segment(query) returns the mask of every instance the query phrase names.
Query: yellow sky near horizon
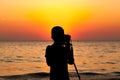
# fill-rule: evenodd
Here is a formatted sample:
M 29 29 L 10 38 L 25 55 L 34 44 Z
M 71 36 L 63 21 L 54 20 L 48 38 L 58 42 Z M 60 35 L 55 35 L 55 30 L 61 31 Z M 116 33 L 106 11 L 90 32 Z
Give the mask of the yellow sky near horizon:
M 0 3 L 0 39 L 21 40 L 45 40 L 50 39 L 50 31 L 53 26 L 58 25 L 62 26 L 65 30 L 65 33 L 71 34 L 73 39 L 76 40 L 115 40 L 120 40 L 119 36 L 118 36 L 120 33 L 120 2 L 119 0 L 88 0 L 1 0 Z

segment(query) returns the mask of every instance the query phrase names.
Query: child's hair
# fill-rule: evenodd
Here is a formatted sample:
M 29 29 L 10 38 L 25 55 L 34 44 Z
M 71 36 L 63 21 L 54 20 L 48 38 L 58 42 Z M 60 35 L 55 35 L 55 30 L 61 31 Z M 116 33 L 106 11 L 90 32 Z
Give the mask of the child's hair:
M 51 36 L 54 41 L 59 41 L 59 39 L 63 39 L 64 37 L 64 32 L 63 28 L 59 26 L 54 26 L 56 27 L 53 27 L 51 32 Z

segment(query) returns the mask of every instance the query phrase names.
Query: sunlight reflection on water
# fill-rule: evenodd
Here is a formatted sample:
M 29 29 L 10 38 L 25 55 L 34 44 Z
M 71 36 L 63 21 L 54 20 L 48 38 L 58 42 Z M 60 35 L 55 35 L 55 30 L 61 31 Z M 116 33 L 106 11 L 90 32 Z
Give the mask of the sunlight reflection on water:
M 3 75 L 12 75 L 29 73 L 42 72 L 49 72 L 49 68 L 46 63 L 45 60 L 45 50 L 47 45 L 52 44 L 52 42 L 50 41 L 16 41 L 14 42 L 10 41 L 2 42 L 1 40 L 0 45 L 0 72 L 1 70 L 0 76 Z M 101 73 L 116 72 L 120 71 L 120 66 L 119 68 L 120 62 L 120 58 L 119 60 L 120 54 L 120 41 L 73 41 L 74 55 L 75 60 L 77 67 L 80 73 L 81 72 L 90 72 Z M 74 67 L 71 65 L 69 65 L 69 71 L 71 72 L 75 72 Z

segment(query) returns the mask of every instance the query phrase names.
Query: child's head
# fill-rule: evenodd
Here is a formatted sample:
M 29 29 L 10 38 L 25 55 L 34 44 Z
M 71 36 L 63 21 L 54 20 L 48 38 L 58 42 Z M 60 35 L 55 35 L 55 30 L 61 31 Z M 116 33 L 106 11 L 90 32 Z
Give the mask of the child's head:
M 56 42 L 63 42 L 64 38 L 64 32 L 63 28 L 59 26 L 56 26 L 52 28 L 51 35 L 52 39 Z

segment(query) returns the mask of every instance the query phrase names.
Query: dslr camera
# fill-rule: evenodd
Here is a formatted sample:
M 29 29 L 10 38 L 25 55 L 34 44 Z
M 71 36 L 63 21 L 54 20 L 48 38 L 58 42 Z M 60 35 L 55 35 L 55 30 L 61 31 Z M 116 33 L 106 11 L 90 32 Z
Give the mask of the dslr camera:
M 70 43 L 71 37 L 70 35 L 66 34 L 64 36 L 64 42 L 66 43 Z

